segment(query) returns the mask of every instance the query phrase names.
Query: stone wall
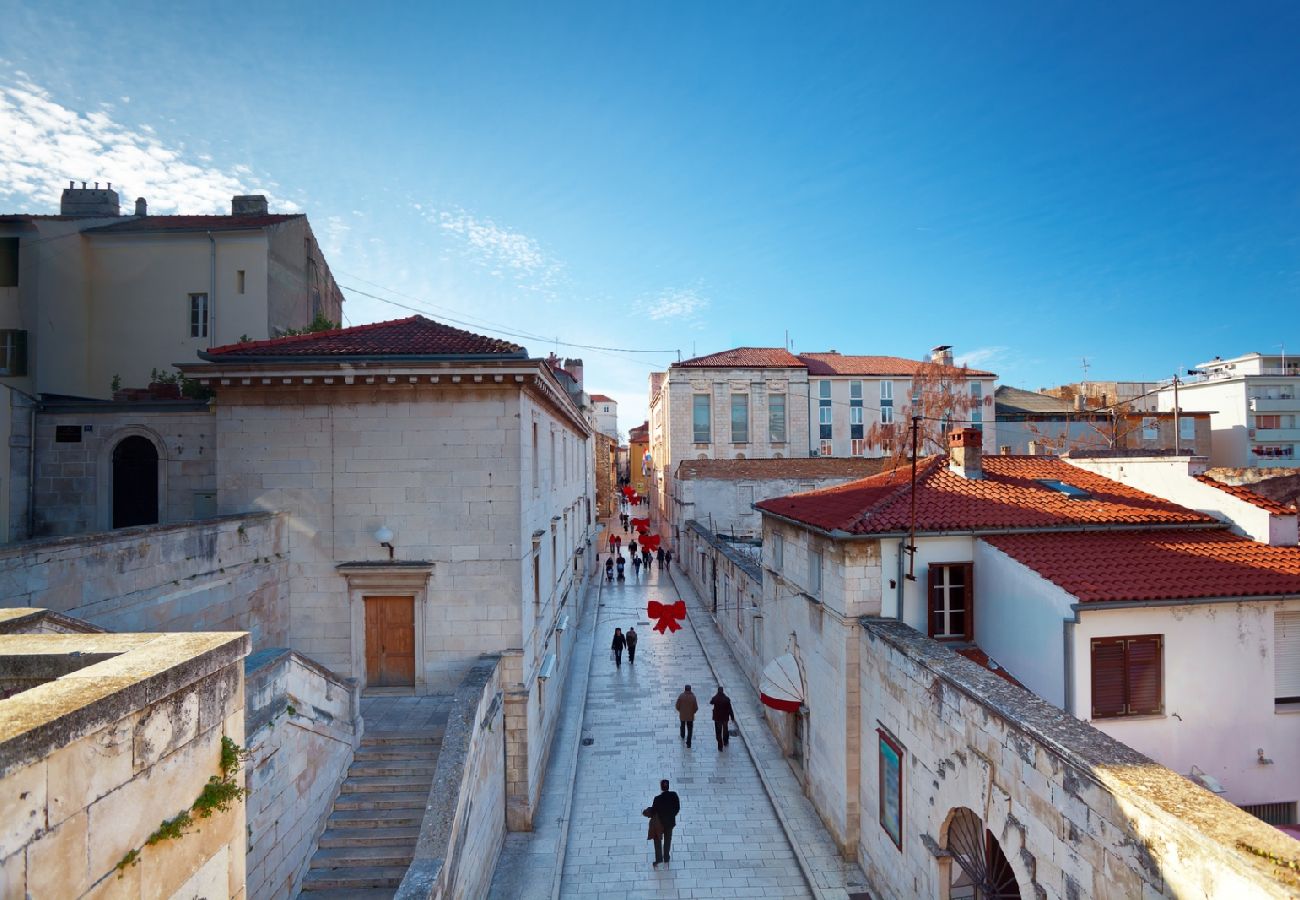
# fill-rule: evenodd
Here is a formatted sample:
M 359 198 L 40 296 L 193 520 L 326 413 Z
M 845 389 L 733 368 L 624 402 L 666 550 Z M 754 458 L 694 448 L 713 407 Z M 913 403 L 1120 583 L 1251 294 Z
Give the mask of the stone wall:
M 1006 856 L 1023 897 L 1291 897 L 1300 891 L 1300 843 L 1055 707 L 898 622 L 876 619 L 863 621 L 860 638 L 862 817 L 858 856 L 875 894 L 885 899 L 945 895 L 956 864 L 949 833 L 956 811 L 964 808 L 977 816 Z M 880 736 L 882 732 L 902 747 L 901 848 L 881 825 Z
M 250 757 L 248 764 L 248 844 L 247 881 L 248 896 L 256 900 L 296 897 L 338 790 L 347 773 L 360 738 L 359 689 L 355 682 L 345 681 L 306 658 L 281 647 L 255 653 L 245 661 L 246 695 L 245 726 Z
M 68 673 L 0 703 L 0 895 L 7 897 L 245 897 L 245 807 L 241 795 L 229 798 L 224 810 L 198 804 L 211 777 L 221 777 L 225 737 L 237 745 L 244 741 L 242 657 L 249 651 L 246 634 L 29 634 L 0 636 L 0 668 L 16 657 L 103 654 L 105 661 Z M 147 844 L 165 822 L 189 812 L 190 824 Z M 242 785 L 242 773 L 229 776 Z
M 286 592 L 288 523 L 283 515 L 254 512 L 187 524 L 147 526 L 0 547 L 0 603 L 6 606 L 42 607 L 72 616 L 112 631 L 146 631 L 246 630 L 257 647 L 286 644 L 288 621 Z
M 763 619 L 760 606 L 763 594 L 762 574 L 758 559 L 749 553 L 749 545 L 739 545 L 719 539 L 699 522 L 686 522 L 675 559 L 705 603 L 719 630 L 730 646 L 734 657 L 756 690 L 762 673 Z M 714 602 L 716 586 L 716 610 Z
M 33 537 L 83 534 L 112 528 L 113 450 L 122 440 L 135 434 L 152 442 L 159 456 L 159 523 L 175 523 L 208 517 L 215 513 L 215 420 L 206 403 L 182 401 L 128 403 L 44 403 L 37 415 Z
M 474 665 L 458 689 L 453 700 L 414 859 L 395 896 L 400 900 L 421 900 L 486 896 L 505 837 L 506 785 L 504 767 L 504 724 L 501 668 L 497 657 L 485 657 Z

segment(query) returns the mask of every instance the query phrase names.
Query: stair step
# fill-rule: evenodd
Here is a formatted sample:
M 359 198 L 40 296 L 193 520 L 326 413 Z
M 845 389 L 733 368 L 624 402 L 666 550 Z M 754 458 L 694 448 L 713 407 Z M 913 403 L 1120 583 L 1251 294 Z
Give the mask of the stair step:
M 339 889 L 327 888 L 323 889 L 305 888 L 299 896 L 308 898 L 308 900 L 392 900 L 395 892 L 390 888 L 363 888 Z
M 330 825 L 317 843 L 319 848 L 333 848 L 371 846 L 414 846 L 418 840 L 420 830 L 419 826 L 395 827 L 384 826 L 347 828 Z
M 324 890 L 340 890 L 351 891 L 370 888 L 397 888 L 406 872 L 408 866 L 367 866 L 348 869 L 310 869 L 303 880 L 303 893 Z
M 354 762 L 349 771 L 349 776 L 369 777 L 374 776 L 425 776 L 430 782 L 436 769 L 436 763 L 431 760 L 421 760 L 417 761 L 407 760 L 364 760 Z
M 444 733 L 444 727 L 431 730 L 366 733 L 362 736 L 361 747 L 367 747 L 401 745 L 417 745 L 440 742 Z
M 330 869 L 363 868 L 398 866 L 405 868 L 409 866 L 414 854 L 414 843 L 402 847 L 382 846 L 364 846 L 321 849 L 311 858 L 310 869 Z
M 407 810 L 395 809 L 379 809 L 360 808 L 336 810 L 327 819 L 327 829 L 339 828 L 346 829 L 370 829 L 419 827 L 423 819 L 424 808 Z
M 428 790 L 432 781 L 432 776 L 411 775 L 354 776 L 350 773 L 341 786 L 341 794 Z
M 423 810 L 428 800 L 428 791 L 397 791 L 356 794 L 339 794 L 334 804 L 333 810 L 384 809 L 414 809 Z
M 364 747 L 357 750 L 354 755 L 354 762 L 367 763 L 379 761 L 390 761 L 420 763 L 436 762 L 440 745 L 435 743 L 418 745 L 387 745 L 379 747 Z

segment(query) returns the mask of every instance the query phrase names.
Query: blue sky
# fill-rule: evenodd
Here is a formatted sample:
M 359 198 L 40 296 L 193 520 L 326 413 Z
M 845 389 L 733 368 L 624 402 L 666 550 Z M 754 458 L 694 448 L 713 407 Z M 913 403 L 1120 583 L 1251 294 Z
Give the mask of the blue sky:
M 537 356 L 552 350 L 585 358 L 589 389 L 621 400 L 624 430 L 644 417 L 646 373 L 677 358 L 738 345 L 780 345 L 787 330 L 796 349 L 916 356 L 942 342 L 1021 388 L 1079 380 L 1084 356 L 1092 378 L 1153 379 L 1211 357 L 1300 344 L 1292 326 L 1300 279 L 1300 6 L 1285 3 L 1088 5 L 1080 4 L 437 4 L 427 10 L 386 4 L 232 4 L 220 10 L 178 11 L 179 4 L 10 2 L 0 40 L 0 209 L 50 212 L 66 179 L 111 181 L 158 212 L 221 212 L 233 191 L 267 191 L 275 208 L 307 211 L 346 295 L 350 324 L 410 314 L 361 290 L 487 331 L 488 324 L 550 339 L 520 339 Z M 555 344 L 576 344 L 670 352 L 628 354 Z

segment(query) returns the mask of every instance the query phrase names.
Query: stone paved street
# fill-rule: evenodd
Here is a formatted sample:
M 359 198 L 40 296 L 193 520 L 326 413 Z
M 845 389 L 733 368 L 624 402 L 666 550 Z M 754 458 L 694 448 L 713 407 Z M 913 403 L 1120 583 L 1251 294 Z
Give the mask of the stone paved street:
M 793 898 L 812 896 L 744 743 L 735 737 L 723 753 L 716 748 L 707 700 L 718 687 L 689 622 L 678 632 L 661 635 L 653 630 L 644 613 L 649 599 L 671 602 L 678 598 L 669 578 L 655 567 L 649 573 L 601 589 L 583 731 L 594 743 L 580 747 L 560 896 L 630 898 L 690 897 Z M 652 799 L 663 776 L 669 779 L 683 801 L 670 865 L 652 868 L 653 846 L 645 837 L 647 822 L 640 812 Z M 674 700 L 686 682 L 702 697 L 692 750 L 679 740 Z M 636 663 L 615 667 L 609 647 L 614 628 L 635 625 L 640 639 Z

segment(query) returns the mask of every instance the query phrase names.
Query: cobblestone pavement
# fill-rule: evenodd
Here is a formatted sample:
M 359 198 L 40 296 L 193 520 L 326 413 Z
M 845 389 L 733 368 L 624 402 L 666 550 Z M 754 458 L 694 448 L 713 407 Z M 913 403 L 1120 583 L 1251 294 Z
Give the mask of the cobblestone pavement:
M 707 700 L 718 688 L 689 620 L 680 631 L 661 635 L 653 630 L 645 612 L 648 601 L 674 602 L 679 597 L 668 575 L 654 566 L 650 573 L 630 574 L 625 583 L 601 587 L 582 735 L 593 743 L 579 748 L 560 892 L 560 897 L 659 898 L 731 897 L 738 898 L 796 898 L 813 896 L 744 742 L 734 737 L 725 752 L 717 750 Z M 670 864 L 652 869 L 653 846 L 646 838 L 647 821 L 640 812 L 656 795 L 660 778 L 669 778 L 682 803 Z M 679 739 L 674 700 L 687 682 L 701 698 L 692 750 Z M 609 647 L 614 628 L 635 625 L 640 638 L 636 662 L 616 668 Z

